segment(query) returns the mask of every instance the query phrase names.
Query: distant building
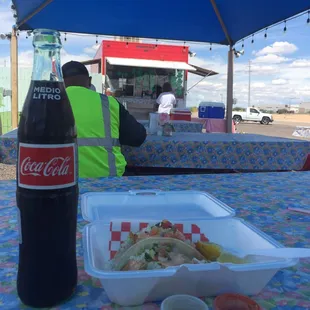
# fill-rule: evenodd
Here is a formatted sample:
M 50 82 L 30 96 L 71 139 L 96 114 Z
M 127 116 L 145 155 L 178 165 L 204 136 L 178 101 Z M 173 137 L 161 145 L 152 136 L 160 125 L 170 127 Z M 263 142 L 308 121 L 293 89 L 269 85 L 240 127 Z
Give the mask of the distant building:
M 264 110 L 276 113 L 279 109 L 284 109 L 285 107 L 284 105 L 280 105 L 266 104 L 261 104 L 257 106 L 259 110 Z
M 290 105 L 289 105 L 287 109 L 290 111 L 294 112 L 295 113 L 300 113 L 300 105 L 298 104 L 292 104 Z
M 310 112 L 310 102 L 302 102 L 299 106 L 299 113 L 303 114 L 308 113 Z
M 288 105 L 280 104 L 262 104 L 258 106 L 259 109 L 276 113 L 278 110 L 282 110 L 285 109 L 294 113 L 308 113 L 306 112 L 310 110 L 310 101 L 309 103 L 295 104 Z

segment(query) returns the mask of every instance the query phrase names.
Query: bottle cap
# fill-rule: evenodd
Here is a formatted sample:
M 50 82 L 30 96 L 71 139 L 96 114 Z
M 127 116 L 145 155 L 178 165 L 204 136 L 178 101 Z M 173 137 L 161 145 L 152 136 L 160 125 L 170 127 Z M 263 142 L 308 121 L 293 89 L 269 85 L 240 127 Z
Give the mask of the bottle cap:
M 218 296 L 214 301 L 214 309 L 217 310 L 262 310 L 258 303 L 246 296 L 241 295 L 237 294 L 225 294 Z
M 203 301 L 196 297 L 188 295 L 174 295 L 167 298 L 162 302 L 160 310 L 194 310 L 192 309 L 199 310 L 206 310 L 210 309 L 208 307 Z

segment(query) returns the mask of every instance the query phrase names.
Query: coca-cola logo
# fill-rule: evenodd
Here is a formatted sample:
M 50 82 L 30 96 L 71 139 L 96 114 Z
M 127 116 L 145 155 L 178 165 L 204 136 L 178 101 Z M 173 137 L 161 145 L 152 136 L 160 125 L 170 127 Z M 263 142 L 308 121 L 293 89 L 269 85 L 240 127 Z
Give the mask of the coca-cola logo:
M 37 162 L 33 160 L 29 157 L 27 157 L 22 161 L 20 170 L 21 174 L 25 176 L 29 175 L 36 176 L 47 176 L 45 177 L 54 176 L 64 176 L 69 174 L 69 164 L 67 164 L 71 161 L 71 157 L 66 156 L 68 157 L 56 157 L 52 158 L 47 162 Z
M 31 189 L 46 189 L 63 188 L 75 185 L 76 183 L 76 170 L 75 159 L 76 161 L 75 153 L 76 147 L 75 143 L 59 145 L 40 145 L 20 143 L 19 147 L 18 174 L 18 182 L 19 186 Z

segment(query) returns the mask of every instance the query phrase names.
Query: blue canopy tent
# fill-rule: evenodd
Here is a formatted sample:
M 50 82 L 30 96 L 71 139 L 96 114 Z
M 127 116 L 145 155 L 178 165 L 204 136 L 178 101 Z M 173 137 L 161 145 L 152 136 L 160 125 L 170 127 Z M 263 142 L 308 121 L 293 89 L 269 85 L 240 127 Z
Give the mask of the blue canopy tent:
M 244 0 L 193 0 L 189 1 L 181 0 L 159 0 L 155 1 L 141 0 L 36 0 L 12 0 L 16 14 L 16 24 L 13 35 L 16 29 L 23 30 L 31 30 L 37 28 L 43 28 L 56 29 L 63 32 L 87 33 L 97 35 L 109 35 L 161 39 L 215 43 L 229 46 L 228 61 L 227 102 L 227 131 L 231 132 L 232 123 L 231 119 L 233 100 L 233 58 L 234 54 L 233 45 L 242 39 L 260 30 L 310 9 L 310 0 L 262 0 L 258 1 Z

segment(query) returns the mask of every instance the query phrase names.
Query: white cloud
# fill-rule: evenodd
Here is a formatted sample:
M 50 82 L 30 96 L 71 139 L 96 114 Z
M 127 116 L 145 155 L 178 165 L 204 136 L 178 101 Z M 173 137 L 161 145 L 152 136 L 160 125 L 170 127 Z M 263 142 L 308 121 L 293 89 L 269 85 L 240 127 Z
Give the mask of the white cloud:
M 265 88 L 266 86 L 266 84 L 262 82 L 255 82 L 251 84 L 251 88 Z
M 291 84 L 299 85 L 304 84 L 309 84 L 309 80 L 308 82 L 307 79 L 310 79 L 310 71 L 308 68 L 304 67 L 292 67 L 286 64 L 280 64 L 279 66 L 279 70 L 277 74 L 277 78 L 281 78 L 289 80 Z
M 284 79 L 274 79 L 273 81 L 272 79 L 272 84 L 275 85 L 284 85 L 288 83 L 288 81 Z
M 226 73 L 227 69 L 225 61 L 223 59 L 215 57 L 216 58 L 206 58 L 194 57 L 189 59 L 189 64 L 193 64 L 194 65 L 199 66 L 206 69 L 212 70 L 221 74 Z
M 273 54 L 266 54 L 268 55 L 259 56 L 253 60 L 253 62 L 258 63 L 263 63 L 276 64 L 284 62 L 286 62 L 290 61 L 290 59 L 282 56 L 280 56 Z
M 0 27 L 0 33 L 6 33 L 11 32 L 13 26 L 15 22 L 13 16 L 13 12 L 12 14 L 9 10 L 1 11 L 0 9 L 0 22 L 1 20 Z
M 310 97 L 310 86 L 306 85 L 308 86 L 301 87 L 301 88 L 297 90 L 297 94 L 301 96 L 306 96 Z
M 94 44 L 93 46 L 84 48 L 84 53 L 94 56 L 96 53 L 100 45 L 101 44 Z
M 25 50 L 27 51 L 20 52 L 18 56 L 18 63 L 19 67 L 32 67 L 33 61 L 33 51 L 31 50 Z M 61 52 L 61 60 L 62 64 L 72 60 L 78 61 L 82 61 L 89 60 L 89 56 L 85 54 L 76 55 L 67 53 L 64 49 Z M 6 66 L 10 67 L 10 57 L 8 56 L 6 57 L 0 57 L 0 64 L 6 63 Z
M 190 58 L 189 63 L 199 66 L 206 69 L 213 70 L 219 73 L 218 75 L 208 77 L 202 81 L 202 77 L 190 73 L 188 76 L 188 89 L 197 83 L 198 84 L 189 91 L 187 98 L 187 106 L 196 106 L 202 101 L 226 101 L 226 81 L 227 67 L 224 59 L 213 54 L 206 58 L 202 58 L 198 57 Z M 198 83 L 200 80 L 202 82 Z
M 288 98 L 294 97 L 298 98 L 297 101 L 310 101 L 310 89 L 308 85 L 308 79 L 310 79 L 310 71 L 302 67 L 292 67 L 286 62 L 281 62 L 277 61 L 277 63 L 259 63 L 253 62 L 251 66 L 251 74 L 252 78 L 251 89 L 251 104 L 258 106 L 263 105 L 267 103 L 273 105 L 288 104 Z M 217 101 L 221 100 L 226 101 L 226 93 L 227 65 L 225 59 L 217 58 L 214 61 L 211 57 L 206 59 L 200 58 L 196 60 L 196 64 L 205 68 L 210 68 L 211 64 L 213 69 L 221 74 L 206 79 L 190 91 L 187 102 L 188 106 L 197 105 L 202 101 Z M 249 64 L 240 58 L 235 61 L 234 88 L 234 96 L 238 101 L 238 106 L 246 106 L 248 99 L 248 86 Z M 188 86 L 190 87 L 201 78 L 190 74 Z
M 308 59 L 298 59 L 294 61 L 290 64 L 290 67 L 297 68 L 301 68 L 310 67 L 310 60 Z
M 199 85 L 206 88 L 221 89 L 225 88 L 224 87 L 224 84 L 222 83 L 215 82 L 205 81 L 201 81 Z
M 84 61 L 89 60 L 89 56 L 85 54 L 77 54 L 79 55 L 71 54 L 68 53 L 64 50 L 62 50 L 61 55 L 61 60 L 63 65 L 65 63 L 72 60 L 79 61 Z
M 253 63 L 251 65 L 251 74 L 256 76 L 261 75 L 259 76 L 269 75 L 276 72 L 277 70 L 276 66 L 272 65 L 264 65 Z M 247 63 L 236 63 L 235 68 L 235 74 L 241 74 L 244 76 L 248 76 L 249 72 L 249 64 Z
M 254 73 L 254 75 L 269 75 L 270 73 L 274 73 L 277 69 L 276 67 L 269 65 L 252 65 L 251 68 L 252 73 Z
M 266 64 L 253 62 L 251 66 L 251 74 L 252 78 L 251 89 L 251 104 L 258 106 L 266 103 L 276 105 L 287 104 L 287 98 L 294 97 L 298 98 L 298 101 L 310 101 L 310 89 L 307 88 L 307 79 L 310 79 L 310 71 L 303 68 L 291 68 L 287 62 L 269 63 Z M 207 78 L 192 89 L 187 98 L 187 104 L 190 106 L 197 105 L 202 101 L 226 101 L 226 91 L 227 69 L 226 59 L 219 57 L 209 57 L 205 59 L 200 57 L 191 59 L 191 62 L 202 67 L 215 70 L 220 74 Z M 238 106 L 246 106 L 248 101 L 248 86 L 249 64 L 240 58 L 235 61 L 234 88 L 234 96 L 238 101 Z M 189 73 L 188 89 L 202 78 Z
M 297 46 L 291 43 L 287 42 L 274 42 L 273 44 L 266 47 L 256 53 L 256 56 L 261 56 L 269 54 L 284 55 L 291 54 L 297 51 L 298 50 Z

